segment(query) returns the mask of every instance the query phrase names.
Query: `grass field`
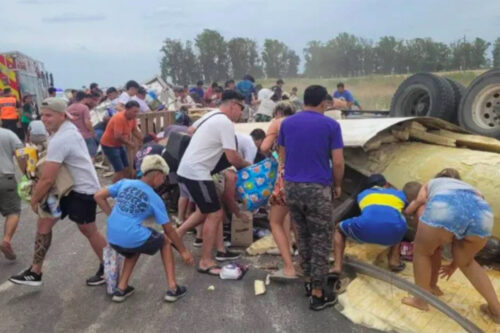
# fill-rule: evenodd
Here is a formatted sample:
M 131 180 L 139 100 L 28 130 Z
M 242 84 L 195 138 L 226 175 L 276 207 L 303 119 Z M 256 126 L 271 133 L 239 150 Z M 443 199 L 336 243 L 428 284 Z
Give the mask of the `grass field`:
M 343 78 L 317 79 L 307 78 L 285 79 L 285 90 L 290 91 L 294 86 L 298 88 L 300 94 L 306 87 L 312 84 L 319 84 L 325 86 L 331 94 L 334 91 L 338 82 L 344 82 L 347 90 L 349 89 L 365 110 L 389 110 L 392 97 L 394 93 L 403 80 L 410 75 L 372 75 L 368 76 Z M 441 72 L 436 74 L 458 81 L 466 87 L 475 77 L 484 72 L 483 70 L 478 70 L 474 71 Z M 265 87 L 272 87 L 277 79 L 264 79 L 257 82 L 261 84 Z

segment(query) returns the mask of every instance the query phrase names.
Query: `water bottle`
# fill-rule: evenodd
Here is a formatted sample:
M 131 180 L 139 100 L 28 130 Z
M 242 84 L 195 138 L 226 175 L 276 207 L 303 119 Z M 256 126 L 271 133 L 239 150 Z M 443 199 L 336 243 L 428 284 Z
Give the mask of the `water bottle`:
M 47 204 L 50 212 L 52 216 L 58 218 L 61 216 L 61 212 L 60 207 L 59 208 L 57 197 L 54 195 L 52 194 L 48 196 L 47 200 Z

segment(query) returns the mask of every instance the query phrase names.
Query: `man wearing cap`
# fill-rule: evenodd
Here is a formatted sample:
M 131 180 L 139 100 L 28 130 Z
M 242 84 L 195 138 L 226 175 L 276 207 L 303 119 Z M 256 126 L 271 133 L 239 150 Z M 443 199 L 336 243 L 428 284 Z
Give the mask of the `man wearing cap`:
M 195 203 L 197 207 L 196 211 L 184 222 L 193 227 L 205 221 L 203 231 L 202 257 L 199 263 L 198 272 L 213 275 L 219 275 L 220 269 L 212 258 L 212 250 L 214 246 L 218 228 L 222 222 L 223 214 L 211 173 L 224 153 L 231 165 L 239 169 L 251 165 L 237 153 L 234 124 L 240 117 L 244 108 L 244 97 L 236 91 L 226 90 L 222 95 L 220 108 L 206 114 L 193 124 L 187 133 L 194 133 L 188 146 L 180 162 L 177 172 L 180 185 L 190 195 L 190 201 Z M 223 257 L 225 253 L 218 253 L 218 257 Z M 229 250 L 225 254 L 230 255 Z
M 171 246 L 172 242 L 181 255 L 185 263 L 190 264 L 195 263 L 193 257 L 186 249 L 176 231 L 169 222 L 169 218 L 163 201 L 154 189 L 162 185 L 169 170 L 168 166 L 162 157 L 158 155 L 148 155 L 143 160 L 141 166 L 142 176 L 140 180 L 132 180 L 124 179 L 95 193 L 95 199 L 103 211 L 109 216 L 107 220 L 107 239 L 111 247 L 125 257 L 123 269 L 117 289 L 113 295 L 112 301 L 122 302 L 134 292 L 134 288 L 128 284 L 131 274 L 140 254 L 153 255 L 160 250 L 167 279 L 168 289 L 163 300 L 173 302 L 186 293 L 186 288 L 177 284 L 175 278 L 174 260 Z M 153 217 L 157 223 L 163 227 L 163 234 L 153 229 L 145 227 L 141 224 L 149 217 Z M 114 197 L 116 202 L 112 209 L 107 201 L 108 197 Z
M 15 260 L 16 256 L 11 246 L 11 242 L 17 227 L 21 210 L 21 200 L 16 192 L 17 186 L 15 175 L 15 169 L 13 159 L 16 150 L 23 147 L 22 143 L 15 133 L 5 128 L 0 128 L 0 213 L 5 219 L 4 235 L 0 245 L 0 250 L 8 260 Z M 26 159 L 17 158 L 19 165 L 24 174 L 26 166 Z
M 42 104 L 42 120 L 46 128 L 51 135 L 48 145 L 46 159 L 42 166 L 41 175 L 34 188 L 31 201 L 33 212 L 38 213 L 39 204 L 44 200 L 57 179 L 60 167 L 64 165 L 72 178 L 73 184 L 71 191 L 65 196 L 59 198 L 60 218 L 64 219 L 67 215 L 70 220 L 76 223 L 80 231 L 88 240 L 98 259 L 102 262 L 102 252 L 106 244 L 104 237 L 99 232 L 95 223 L 96 211 L 96 203 L 92 197 L 100 187 L 96 172 L 94 168 L 84 140 L 74 125 L 68 120 L 71 116 L 66 111 L 66 102 L 58 98 L 52 97 L 44 100 Z M 37 229 L 35 241 L 35 251 L 32 265 L 19 275 L 12 276 L 9 280 L 14 283 L 23 285 L 38 286 L 42 284 L 42 265 L 51 243 L 52 235 L 52 229 L 59 218 L 53 217 L 39 217 L 37 223 Z M 101 264 L 97 273 L 87 280 L 87 285 L 93 286 L 105 283 L 103 276 L 103 268 Z

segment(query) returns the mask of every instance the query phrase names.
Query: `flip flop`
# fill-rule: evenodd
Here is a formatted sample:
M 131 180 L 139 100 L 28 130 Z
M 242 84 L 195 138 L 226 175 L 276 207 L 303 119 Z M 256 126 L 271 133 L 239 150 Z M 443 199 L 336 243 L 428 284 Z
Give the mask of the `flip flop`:
M 286 281 L 292 281 L 298 279 L 297 275 L 293 276 L 285 275 L 283 271 L 283 269 L 279 269 L 279 270 L 270 275 L 270 279 L 275 281 L 279 281 L 283 282 Z
M 389 265 L 389 268 L 392 272 L 397 273 L 402 271 L 406 268 L 406 264 L 404 262 L 400 262 L 400 264 L 395 266 L 391 265 Z
M 196 270 L 200 273 L 209 275 L 214 276 L 218 276 L 220 275 L 220 271 L 222 268 L 221 266 L 217 265 L 213 265 L 205 269 L 199 268 Z M 215 269 L 219 269 L 219 273 L 213 273 L 215 272 L 211 271 Z
M 489 317 L 490 317 L 491 320 L 497 324 L 500 324 L 500 317 L 496 316 L 493 315 L 490 310 L 487 304 L 483 304 L 479 306 L 481 307 L 480 308 L 481 312 Z

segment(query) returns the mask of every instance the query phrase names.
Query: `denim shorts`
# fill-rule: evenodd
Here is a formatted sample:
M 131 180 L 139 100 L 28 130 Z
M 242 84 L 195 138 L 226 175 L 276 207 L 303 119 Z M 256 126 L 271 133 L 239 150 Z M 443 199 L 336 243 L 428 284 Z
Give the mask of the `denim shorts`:
M 92 137 L 93 138 L 86 138 L 84 139 L 88 149 L 89 153 L 92 158 L 96 156 L 97 154 L 97 144 L 96 139 Z
M 444 228 L 455 235 L 459 239 L 469 236 L 490 237 L 493 225 L 493 214 L 487 202 L 473 192 L 465 190 L 455 190 L 445 194 L 439 194 L 429 199 L 422 217 L 421 222 L 433 227 Z
M 125 147 L 110 147 L 103 145 L 101 145 L 103 152 L 108 159 L 112 166 L 115 172 L 119 172 L 128 167 L 129 165 L 127 153 Z

